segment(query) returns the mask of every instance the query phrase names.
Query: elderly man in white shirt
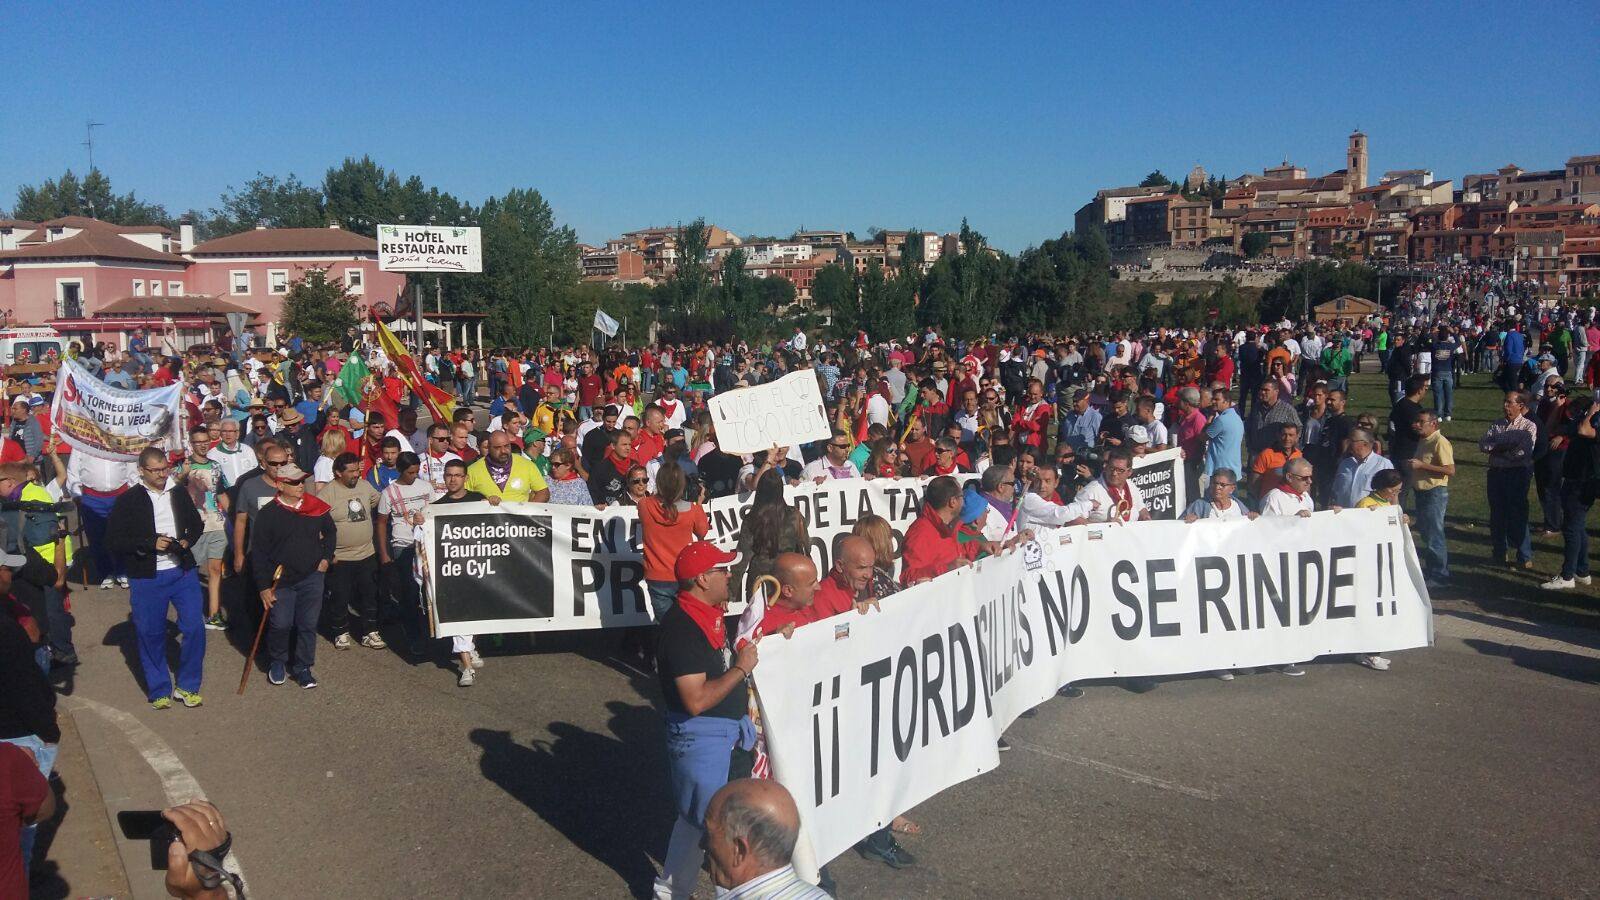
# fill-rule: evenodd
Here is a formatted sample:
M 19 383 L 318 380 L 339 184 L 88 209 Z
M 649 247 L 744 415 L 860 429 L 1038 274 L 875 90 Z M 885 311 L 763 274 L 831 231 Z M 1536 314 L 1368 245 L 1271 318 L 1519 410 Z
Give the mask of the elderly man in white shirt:
M 1123 523 L 1151 519 L 1151 514 L 1144 502 L 1138 488 L 1130 480 L 1132 469 L 1132 455 L 1124 450 L 1116 450 L 1106 454 L 1100 478 L 1090 482 L 1080 489 L 1075 498 L 1075 502 L 1088 505 L 1088 521 L 1092 523 L 1113 522 Z
M 1309 518 L 1314 510 L 1314 503 L 1311 496 L 1312 474 L 1312 465 L 1301 456 L 1288 461 L 1284 468 L 1284 480 L 1279 486 L 1268 492 L 1262 503 L 1261 516 L 1266 517 L 1298 517 Z M 1298 664 L 1288 664 L 1275 668 L 1282 674 L 1290 676 L 1302 676 L 1306 671 Z
M 1237 473 L 1232 469 L 1223 467 L 1215 470 L 1206 486 L 1206 496 L 1195 500 L 1185 509 L 1182 518 L 1185 522 L 1193 523 L 1201 519 L 1216 520 L 1256 519 L 1259 514 L 1246 508 L 1235 496 L 1237 488 Z

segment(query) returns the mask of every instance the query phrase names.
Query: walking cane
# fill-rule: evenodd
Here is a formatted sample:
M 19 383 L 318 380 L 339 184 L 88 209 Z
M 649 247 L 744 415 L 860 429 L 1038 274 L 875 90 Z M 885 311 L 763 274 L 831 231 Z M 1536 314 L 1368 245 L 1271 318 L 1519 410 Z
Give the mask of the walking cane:
M 238 696 L 245 693 L 249 674 L 270 614 L 270 609 L 264 609 L 261 622 L 259 625 L 246 660 L 237 692 Z M 274 572 L 271 590 L 275 590 L 283 572 L 283 566 L 279 565 Z

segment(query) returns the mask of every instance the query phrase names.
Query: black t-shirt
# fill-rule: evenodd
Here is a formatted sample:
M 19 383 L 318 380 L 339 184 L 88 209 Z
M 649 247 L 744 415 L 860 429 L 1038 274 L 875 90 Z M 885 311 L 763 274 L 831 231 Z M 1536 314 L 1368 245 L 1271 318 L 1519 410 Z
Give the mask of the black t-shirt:
M 446 494 L 431 502 L 434 504 L 448 504 L 481 501 L 485 500 L 485 496 L 480 493 L 472 491 L 465 491 L 462 497 L 454 498 Z
M 1390 457 L 1393 461 L 1410 459 L 1417 447 L 1419 440 L 1413 427 L 1423 408 L 1420 404 L 1403 396 L 1392 408 L 1390 419 Z
M 726 648 L 713 648 L 696 622 L 675 603 L 659 622 L 656 664 L 666 708 L 679 713 L 688 714 L 678 694 L 675 678 L 685 675 L 702 674 L 710 681 L 726 673 L 732 664 L 732 653 Z M 701 715 L 731 719 L 741 719 L 747 712 L 746 686 L 742 681 L 720 702 Z
M 721 452 L 719 449 L 713 449 L 701 458 L 698 467 L 707 492 L 708 499 L 735 495 L 738 491 L 738 474 L 742 466 L 742 461 L 739 457 Z

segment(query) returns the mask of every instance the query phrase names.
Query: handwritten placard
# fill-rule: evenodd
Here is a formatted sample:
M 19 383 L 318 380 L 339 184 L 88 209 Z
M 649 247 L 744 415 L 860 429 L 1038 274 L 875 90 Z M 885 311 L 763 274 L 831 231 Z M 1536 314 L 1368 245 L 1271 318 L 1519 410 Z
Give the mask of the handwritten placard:
M 832 436 L 814 370 L 803 369 L 768 384 L 738 389 L 712 397 L 708 405 L 715 427 L 718 446 L 726 453 L 750 453 L 778 446 L 791 446 Z

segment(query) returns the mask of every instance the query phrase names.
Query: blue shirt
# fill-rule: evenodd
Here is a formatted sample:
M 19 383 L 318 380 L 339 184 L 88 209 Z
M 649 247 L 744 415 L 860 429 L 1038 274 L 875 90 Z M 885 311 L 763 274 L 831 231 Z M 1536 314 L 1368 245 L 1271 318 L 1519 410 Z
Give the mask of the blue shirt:
M 1103 419 L 1102 413 L 1091 405 L 1085 412 L 1079 413 L 1074 409 L 1069 410 L 1062 418 L 1058 436 L 1059 440 L 1067 443 L 1080 453 L 1094 447 L 1097 441 Z
M 1503 356 L 1507 365 L 1514 366 L 1519 365 L 1523 362 L 1525 355 L 1525 339 L 1520 331 L 1511 331 L 1506 334 L 1503 345 Z
M 320 404 L 316 401 L 305 399 L 296 403 L 294 407 L 305 419 L 308 422 L 314 422 L 317 418 L 320 411 Z
M 137 389 L 137 385 L 133 377 L 126 372 L 121 370 L 114 370 L 105 374 L 104 379 L 105 383 L 111 386 L 129 390 L 133 390 Z
M 1204 431 L 1207 441 L 1203 473 L 1209 477 L 1218 468 L 1228 468 L 1239 474 L 1241 466 L 1244 424 L 1233 407 L 1213 416 Z
M 1358 462 L 1353 456 L 1345 456 L 1340 459 L 1331 487 L 1330 502 L 1345 508 L 1353 508 L 1372 491 L 1371 481 L 1376 473 L 1393 468 L 1391 461 L 1374 452 L 1363 461 Z

